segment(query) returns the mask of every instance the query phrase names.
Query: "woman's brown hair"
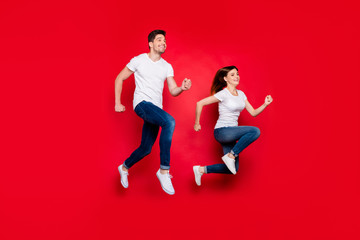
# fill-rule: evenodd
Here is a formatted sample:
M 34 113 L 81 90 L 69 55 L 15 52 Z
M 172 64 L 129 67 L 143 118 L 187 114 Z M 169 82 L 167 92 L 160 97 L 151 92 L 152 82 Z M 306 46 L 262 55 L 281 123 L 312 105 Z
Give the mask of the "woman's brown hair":
M 211 95 L 212 95 L 218 92 L 228 85 L 224 79 L 224 77 L 226 77 L 229 71 L 235 69 L 238 71 L 237 67 L 233 66 L 229 66 L 221 68 L 217 71 L 213 80 L 211 87 Z

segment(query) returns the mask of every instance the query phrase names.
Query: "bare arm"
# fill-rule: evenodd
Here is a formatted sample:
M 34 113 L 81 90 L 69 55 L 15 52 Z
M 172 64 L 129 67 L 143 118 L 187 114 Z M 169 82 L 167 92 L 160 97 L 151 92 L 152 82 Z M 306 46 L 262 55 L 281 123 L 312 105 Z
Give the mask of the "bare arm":
M 191 87 L 191 80 L 186 78 L 183 81 L 181 87 L 178 87 L 174 78 L 173 76 L 167 78 L 167 82 L 169 89 L 170 94 L 175 97 L 179 95 L 184 91 L 189 90 Z
M 128 67 L 125 67 L 118 75 L 115 81 L 115 111 L 118 112 L 124 112 L 125 110 L 125 106 L 121 104 L 121 97 L 123 81 L 125 80 L 133 74 L 133 70 L 132 72 Z
M 261 113 L 273 100 L 271 96 L 269 95 L 267 96 L 266 96 L 264 104 L 262 105 L 256 109 L 255 110 L 247 99 L 245 102 L 245 106 L 246 110 L 250 113 L 251 116 L 255 117 Z
M 214 96 L 210 96 L 208 97 L 203 99 L 198 102 L 197 102 L 196 106 L 195 121 L 194 130 L 197 131 L 201 130 L 200 119 L 201 114 L 203 106 L 207 105 L 221 101 Z

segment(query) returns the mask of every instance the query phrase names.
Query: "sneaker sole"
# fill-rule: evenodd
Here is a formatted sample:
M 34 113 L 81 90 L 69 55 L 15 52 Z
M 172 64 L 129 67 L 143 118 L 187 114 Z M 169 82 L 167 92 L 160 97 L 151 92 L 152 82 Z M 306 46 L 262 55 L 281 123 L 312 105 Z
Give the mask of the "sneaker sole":
M 119 166 L 118 169 L 118 170 L 120 174 L 121 178 L 121 183 L 124 188 L 128 188 L 128 186 L 126 186 L 122 180 L 122 176 L 121 171 Z
M 157 173 L 156 175 L 160 183 L 162 188 L 166 193 L 170 195 L 174 195 L 176 193 L 174 192 L 170 192 L 165 189 L 162 184 L 158 175 Z
M 195 181 L 198 186 L 201 186 L 201 181 L 199 184 L 196 180 L 196 175 L 197 177 L 196 170 L 195 166 L 194 165 L 193 169 L 195 177 Z

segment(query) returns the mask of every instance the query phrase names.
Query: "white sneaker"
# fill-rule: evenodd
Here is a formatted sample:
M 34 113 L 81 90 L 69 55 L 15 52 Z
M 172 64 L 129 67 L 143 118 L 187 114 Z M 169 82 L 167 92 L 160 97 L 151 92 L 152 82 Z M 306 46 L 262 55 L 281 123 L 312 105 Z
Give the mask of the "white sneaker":
M 236 173 L 235 163 L 235 159 L 233 159 L 229 157 L 228 156 L 227 154 L 223 156 L 222 159 L 230 171 L 235 175 Z
M 199 164 L 198 166 L 193 166 L 193 169 L 195 177 L 195 181 L 198 186 L 201 186 L 201 178 L 203 174 L 204 173 L 200 173 L 199 168 L 200 168 Z
M 171 180 L 172 176 L 169 173 L 163 174 L 160 173 L 160 169 L 159 169 L 156 174 L 160 182 L 162 188 L 167 194 L 171 195 L 175 194 L 175 191 L 172 184 Z
M 120 172 L 121 180 L 121 184 L 122 184 L 124 188 L 128 188 L 128 178 L 127 178 L 129 174 L 128 173 L 128 172 L 122 170 L 122 166 L 124 165 L 120 165 L 118 168 L 119 174 Z

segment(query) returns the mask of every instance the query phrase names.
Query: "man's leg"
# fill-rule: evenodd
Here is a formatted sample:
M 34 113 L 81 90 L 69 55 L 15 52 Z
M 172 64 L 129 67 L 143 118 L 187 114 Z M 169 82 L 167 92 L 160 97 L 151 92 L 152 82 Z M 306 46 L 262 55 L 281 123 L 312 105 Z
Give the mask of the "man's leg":
M 158 134 L 159 126 L 144 121 L 142 133 L 142 137 L 140 146 L 131 154 L 129 158 L 125 160 L 125 162 L 118 167 L 118 170 L 120 174 L 121 178 L 121 184 L 122 184 L 124 188 L 128 188 L 128 169 L 147 155 L 149 154 Z
M 138 111 L 138 115 L 146 121 L 153 124 L 161 127 L 161 132 L 159 144 L 160 146 L 160 166 L 161 170 L 170 170 L 170 151 L 172 140 L 172 138 L 175 126 L 175 121 L 173 117 L 162 109 L 158 107 L 151 103 L 143 101 L 143 102 L 139 103 L 137 107 L 136 107 Z
M 144 119 L 144 112 L 141 107 L 138 106 L 142 104 L 143 103 L 139 103 L 136 107 L 135 109 L 135 113 L 144 120 L 144 124 L 143 125 L 141 143 L 139 147 L 132 153 L 128 159 L 126 159 L 124 163 L 118 167 L 118 170 L 121 176 L 121 184 L 122 184 L 124 188 L 128 188 L 128 169 L 134 165 L 136 163 L 142 159 L 151 152 L 152 147 L 157 137 L 159 129 L 159 125 L 148 122 Z
M 144 121 L 142 132 L 141 144 L 140 145 L 130 156 L 128 159 L 126 159 L 123 165 L 126 169 L 130 168 L 139 161 L 149 154 L 150 154 L 152 147 L 157 137 L 159 129 L 159 126 L 156 125 L 148 122 Z
M 175 121 L 173 117 L 160 108 L 151 103 L 143 101 L 137 105 L 138 111 L 138 115 L 146 121 L 161 127 L 160 146 L 160 168 L 156 174 L 164 191 L 172 196 L 175 192 L 175 191 L 172 185 L 171 178 L 169 174 L 170 164 L 170 150 L 174 128 L 175 128 Z
M 170 150 L 172 142 L 173 133 L 175 128 L 175 121 L 173 117 L 169 114 L 164 111 L 163 116 L 164 122 L 161 126 L 162 130 L 161 131 L 159 143 L 160 147 L 160 164 L 161 162 L 160 168 L 163 170 L 169 170 L 170 168 Z

